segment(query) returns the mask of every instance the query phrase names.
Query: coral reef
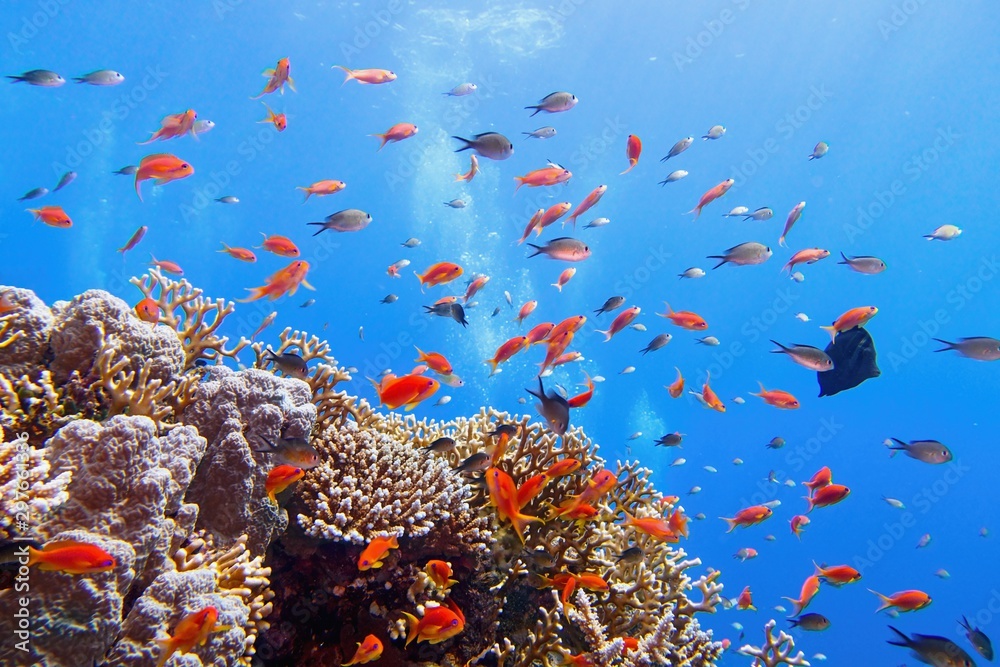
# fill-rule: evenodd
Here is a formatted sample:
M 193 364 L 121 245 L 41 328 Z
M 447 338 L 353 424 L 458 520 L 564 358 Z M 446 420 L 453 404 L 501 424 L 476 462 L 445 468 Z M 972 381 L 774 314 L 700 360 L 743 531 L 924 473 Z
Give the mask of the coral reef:
M 102 547 L 117 559 L 113 570 L 81 576 L 30 568 L 32 636 L 28 653 L 0 645 L 0 664 L 155 665 L 161 653 L 158 644 L 188 615 L 214 605 L 222 627 L 167 667 L 234 664 L 317 666 L 344 662 L 369 632 L 384 642 L 383 665 L 551 665 L 570 659 L 593 665 L 712 665 L 723 647 L 700 629 L 695 614 L 715 612 L 721 589 L 718 570 L 694 574 L 702 564 L 677 545 L 625 526 L 625 517 L 660 518 L 673 507 L 651 486 L 649 470 L 632 461 L 609 466 L 579 428 L 559 437 L 525 417 L 485 408 L 471 418 L 440 422 L 375 412 L 365 401 L 337 389 L 349 377 L 320 338 L 287 328 L 272 347 L 254 342 L 255 368 L 234 371 L 225 365 L 250 343 L 220 335 L 234 304 L 205 298 L 200 290 L 154 271 L 131 282 L 161 309 L 159 324 L 144 322 L 121 300 L 94 289 L 49 309 L 28 290 L 0 287 L 14 309 L 0 317 L 0 510 L 0 537 L 29 536 L 42 542 L 70 538 Z M 541 482 L 520 510 L 532 517 L 521 535 L 513 530 L 480 472 L 454 470 L 468 456 L 484 456 L 520 490 Z M 266 480 L 280 458 L 261 444 L 281 440 L 311 443 L 320 460 L 277 504 L 268 497 Z M 412 619 L 452 608 L 463 612 L 457 634 L 441 643 L 416 641 L 404 646 Z M 17 602 L 12 578 L 0 573 L 0 631 L 13 636 Z M 299 355 L 308 369 L 301 379 L 281 377 L 269 366 L 267 350 Z M 798 664 L 787 634 L 773 638 L 768 627 L 767 645 L 752 656 Z M 397 538 L 377 568 L 360 569 L 358 556 L 378 538 Z M 562 517 L 556 509 L 585 495 L 590 514 Z M 446 435 L 456 441 L 453 451 L 432 452 L 428 444 Z M 618 558 L 627 549 L 639 549 L 639 559 Z M 565 582 L 588 582 L 572 593 Z M 431 562 L 451 573 L 442 578 Z M 610 482 L 596 491 L 598 477 Z
M 810 663 L 806 660 L 802 650 L 795 653 L 795 646 L 793 638 L 783 631 L 779 631 L 776 637 L 773 632 L 776 622 L 772 619 L 764 626 L 765 640 L 763 645 L 759 647 L 748 644 L 740 648 L 738 653 L 756 658 L 754 664 L 763 667 L 778 667 L 785 665 L 796 667 L 809 667 Z

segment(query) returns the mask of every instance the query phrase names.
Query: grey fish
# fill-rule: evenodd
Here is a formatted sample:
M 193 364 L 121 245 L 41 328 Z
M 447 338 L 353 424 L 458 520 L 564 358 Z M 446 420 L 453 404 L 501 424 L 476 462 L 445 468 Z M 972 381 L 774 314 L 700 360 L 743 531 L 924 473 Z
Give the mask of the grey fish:
M 543 254 L 547 256 L 551 259 L 573 262 L 582 261 L 590 257 L 591 251 L 587 245 L 581 241 L 568 237 L 561 237 L 550 240 L 544 247 L 529 243 L 528 245 L 535 250 L 528 258 Z
M 475 135 L 472 140 L 453 135 L 452 137 L 466 144 L 454 152 L 459 152 L 470 149 L 482 157 L 495 160 L 504 160 L 510 157 L 514 151 L 513 145 L 508 138 L 501 134 L 494 132 L 488 132 Z
M 600 316 L 600 314 L 613 311 L 620 307 L 625 303 L 625 296 L 614 296 L 607 299 L 601 308 L 594 311 L 596 316 Z
M 561 436 L 564 435 L 569 426 L 569 406 L 567 400 L 552 391 L 546 394 L 541 377 L 538 378 L 539 388 L 538 393 L 530 389 L 525 390 L 542 402 L 535 405 L 539 413 L 546 421 L 550 430 Z
M 544 549 L 538 549 L 530 551 L 525 551 L 534 565 L 542 569 L 547 569 L 553 567 L 555 563 L 555 554 L 552 553 Z
M 944 637 L 915 633 L 911 636 L 908 636 L 892 626 L 887 626 L 899 636 L 899 640 L 887 640 L 888 644 L 909 648 L 917 659 L 933 667 L 976 667 L 976 664 L 969 654 L 952 641 Z
M 478 88 L 475 83 L 464 83 L 456 86 L 447 92 L 443 93 L 443 95 L 450 96 L 465 96 L 475 92 Z
M 484 452 L 477 452 L 464 460 L 459 466 L 455 468 L 455 472 L 464 473 L 483 471 L 490 466 L 491 462 L 490 456 Z
M 77 173 L 73 171 L 68 171 L 63 174 L 53 192 L 56 192 L 65 187 L 75 180 L 77 176 Z
M 384 298 L 380 300 L 380 303 L 385 304 L 390 304 L 396 302 L 398 299 L 397 295 L 393 294 L 387 294 Z
M 65 84 L 65 79 L 57 73 L 52 71 L 40 69 L 23 72 L 21 75 L 9 75 L 5 78 L 11 79 L 13 83 L 23 82 L 33 86 L 50 87 L 57 87 Z
M 727 249 L 723 255 L 717 256 L 708 256 L 708 258 L 718 259 L 722 260 L 712 269 L 716 269 L 727 263 L 731 263 L 738 266 L 757 265 L 764 263 L 771 257 L 772 253 L 770 248 L 758 242 L 746 242 Z
M 890 450 L 903 451 L 907 456 L 926 463 L 933 464 L 941 464 L 946 463 L 952 460 L 953 456 L 948 447 L 937 441 L 933 440 L 918 440 L 907 443 L 895 438 L 890 438 L 896 445 L 887 445 Z
M 663 333 L 654 337 L 645 348 L 640 350 L 643 355 L 647 354 L 649 352 L 658 350 L 667 345 L 672 338 L 671 334 Z
M 454 450 L 456 446 L 456 441 L 452 438 L 446 436 L 438 438 L 425 447 L 424 449 L 437 453 L 446 453 Z
M 744 206 L 737 206 L 732 209 L 727 213 L 722 215 L 725 217 L 735 217 L 746 216 L 749 212 L 748 207 Z
M 419 239 L 415 237 L 411 237 L 401 244 L 401 246 L 409 248 L 413 248 L 419 246 L 421 243 Z
M 491 317 L 493 317 L 497 316 L 500 312 L 501 311 L 500 307 L 496 307 L 493 312 L 492 311 Z
M 111 86 L 118 85 L 124 82 L 125 77 L 118 72 L 111 70 L 97 70 L 72 79 L 77 83 L 84 83 L 97 86 Z
M 521 132 L 531 138 L 546 139 L 554 136 L 558 133 L 555 128 L 550 126 L 546 126 L 537 129 L 532 132 Z
M 644 324 L 640 323 L 636 323 L 629 325 L 630 326 L 628 327 L 637 331 L 644 332 L 648 329 L 647 328 Z
M 1000 340 L 988 337 L 963 337 L 956 343 L 938 339 L 932 339 L 946 346 L 934 352 L 940 352 L 953 350 L 967 358 L 984 361 L 995 361 L 1000 360 Z
M 605 217 L 599 217 L 584 226 L 584 228 L 596 228 L 604 226 L 610 223 L 610 219 Z
M 424 306 L 426 313 L 442 317 L 451 317 L 451 304 L 447 303 L 440 303 L 429 306 Z
M 843 261 L 837 263 L 846 265 L 853 270 L 860 273 L 872 275 L 880 273 L 886 269 L 886 265 L 883 260 L 872 256 L 862 256 L 848 257 L 842 251 L 841 254 Z
M 300 305 L 300 308 L 307 308 L 315 304 L 316 300 L 312 298 L 310 298 Z
M 320 460 L 317 450 L 310 445 L 307 439 L 299 438 L 283 438 L 276 443 L 262 436 L 258 435 L 259 440 L 263 442 L 264 446 L 255 446 L 254 451 L 266 452 L 275 455 L 277 462 L 305 469 L 311 469 L 317 466 Z
M 827 617 L 817 613 L 809 613 L 800 615 L 796 618 L 791 618 L 787 620 L 792 628 L 797 627 L 807 631 L 823 631 L 829 628 L 831 623 Z
M 18 201 L 32 200 L 33 199 L 39 198 L 49 193 L 48 189 L 44 187 L 39 187 L 31 190 L 18 199 Z
M 450 315 L 453 319 L 464 327 L 467 327 L 468 323 L 463 306 L 457 303 L 452 303 L 450 306 Z
M 773 217 L 774 211 L 768 207 L 763 207 L 757 209 L 745 217 L 744 221 L 752 219 L 756 221 L 766 221 Z
M 578 98 L 574 95 L 568 92 L 560 91 L 562 92 L 553 92 L 541 99 L 538 105 L 526 106 L 525 109 L 532 109 L 536 110 L 530 115 L 533 116 L 542 111 L 549 113 L 563 112 L 573 108 L 578 102 Z
M 698 267 L 692 267 L 687 269 L 682 273 L 677 275 L 682 279 L 687 278 L 692 279 L 701 278 L 705 276 L 706 274 L 704 270 Z
M 505 299 L 508 304 L 508 306 L 512 308 L 513 306 L 512 297 L 509 291 L 505 290 L 504 293 Z
M 701 344 L 709 346 L 717 346 L 721 344 L 718 338 L 714 336 L 706 336 L 695 340 L 697 344 Z
M 138 171 L 138 167 L 133 165 L 127 165 L 111 173 L 119 175 L 129 176 L 133 175 Z
M 268 348 L 264 351 L 263 361 L 272 363 L 275 368 L 280 371 L 286 376 L 295 377 L 300 379 L 306 376 L 308 372 L 308 367 L 306 362 L 299 354 L 288 352 L 277 354 Z
M 309 225 L 319 226 L 321 228 L 313 235 L 315 236 L 328 229 L 339 232 L 354 232 L 362 230 L 373 220 L 370 214 L 358 209 L 346 209 L 333 214 L 327 217 L 324 222 L 310 222 Z
M 821 141 L 816 144 L 812 153 L 808 157 L 809 161 L 821 158 L 826 155 L 829 149 L 829 145 L 825 142 Z
M 994 657 L 994 653 L 991 641 L 987 635 L 978 628 L 972 627 L 964 615 L 959 624 L 967 631 L 966 635 L 969 641 L 981 656 L 987 660 L 992 661 Z
M 772 449 L 779 449 L 785 445 L 785 439 L 779 436 L 775 436 L 767 443 L 766 447 Z
M 229 195 L 218 198 L 216 198 L 215 201 L 220 203 L 227 204 L 238 204 L 240 201 L 238 197 Z
M 710 128 L 706 134 L 702 136 L 702 140 L 715 140 L 720 138 L 725 135 L 726 131 L 725 126 L 721 125 L 715 125 Z
M 676 446 L 680 448 L 684 433 L 674 432 L 665 435 L 656 440 L 654 444 L 656 446 L 662 446 L 669 447 Z
M 690 147 L 695 139 L 691 135 L 678 141 L 674 144 L 666 156 L 659 161 L 664 162 L 682 153 Z
M 198 120 L 193 124 L 192 130 L 195 135 L 199 135 L 214 129 L 215 125 L 213 121 L 206 119 Z
M 779 353 L 787 355 L 792 361 L 804 367 L 817 372 L 823 372 L 828 371 L 834 368 L 834 364 L 831 358 L 824 351 L 812 346 L 795 344 L 789 347 L 771 339 L 771 342 L 776 345 L 781 349 L 770 351 L 773 353 Z
M 640 547 L 634 546 L 622 551 L 617 558 L 615 562 L 619 563 L 624 562 L 630 564 L 639 563 L 643 558 L 644 552 Z
M 672 183 L 680 180 L 688 176 L 690 172 L 680 169 L 682 170 L 676 170 L 669 173 L 664 180 L 660 181 L 659 184 L 664 185 L 668 183 Z
M 461 208 L 465 208 L 467 205 L 465 201 L 461 199 L 455 199 L 448 202 L 444 202 L 444 205 L 448 206 L 452 208 L 460 209 Z

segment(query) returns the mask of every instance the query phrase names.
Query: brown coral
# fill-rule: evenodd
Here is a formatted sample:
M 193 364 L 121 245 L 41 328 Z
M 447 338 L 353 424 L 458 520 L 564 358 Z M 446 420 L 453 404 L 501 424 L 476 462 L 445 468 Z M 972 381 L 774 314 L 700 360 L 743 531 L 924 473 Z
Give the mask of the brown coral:
M 0 432 L 0 539 L 5 540 L 17 535 L 30 535 L 35 533 L 38 525 L 48 519 L 49 515 L 68 499 L 66 488 L 73 474 L 67 470 L 56 476 L 50 476 L 51 464 L 40 449 L 31 448 L 26 438 L 18 438 L 4 442 Z

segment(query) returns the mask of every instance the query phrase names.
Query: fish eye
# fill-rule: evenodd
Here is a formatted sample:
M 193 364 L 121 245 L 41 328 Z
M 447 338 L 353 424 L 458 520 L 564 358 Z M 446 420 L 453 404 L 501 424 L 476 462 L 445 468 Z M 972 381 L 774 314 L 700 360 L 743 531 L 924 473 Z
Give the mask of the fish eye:
M 181 169 L 186 169 L 190 167 L 190 165 L 186 163 L 184 163 L 181 165 Z

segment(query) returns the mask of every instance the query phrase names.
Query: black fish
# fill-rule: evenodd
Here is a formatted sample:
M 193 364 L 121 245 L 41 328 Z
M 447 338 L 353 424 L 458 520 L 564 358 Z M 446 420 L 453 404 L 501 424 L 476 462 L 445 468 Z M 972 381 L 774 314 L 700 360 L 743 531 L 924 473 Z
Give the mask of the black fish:
M 467 327 L 468 322 L 465 316 L 465 311 L 461 304 L 455 303 L 451 303 L 450 314 L 453 319 L 464 327 Z
M 539 389 L 538 393 L 530 389 L 525 390 L 542 402 L 535 405 L 539 413 L 546 421 L 549 428 L 560 436 L 564 435 L 569 426 L 569 405 L 566 399 L 551 391 L 546 395 L 541 377 L 538 377 Z
M 839 333 L 834 341 L 826 347 L 825 351 L 834 364 L 833 369 L 817 373 L 820 390 L 819 396 L 830 396 L 859 385 L 867 379 L 878 377 L 881 373 L 877 365 L 876 352 L 873 339 L 863 327 L 856 328 Z

